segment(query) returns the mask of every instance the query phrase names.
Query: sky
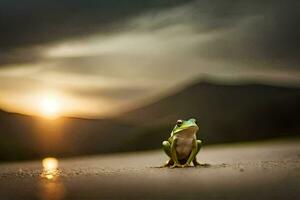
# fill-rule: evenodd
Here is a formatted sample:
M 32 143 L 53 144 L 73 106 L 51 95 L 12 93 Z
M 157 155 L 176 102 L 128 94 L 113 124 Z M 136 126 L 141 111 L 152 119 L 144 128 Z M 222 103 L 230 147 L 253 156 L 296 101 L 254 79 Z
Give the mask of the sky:
M 252 81 L 270 84 L 300 86 L 300 1 L 228 0 L 224 1 L 208 0 L 104 0 L 62 0 L 58 1 L 48 0 L 29 0 L 25 1 L 9 0 L 1 0 L 0 5 L 0 109 L 28 114 L 41 114 L 43 103 L 53 99 L 59 104 L 61 115 L 92 117 L 106 117 L 120 113 L 158 96 L 195 81 L 211 77 L 216 80 L 229 82 Z

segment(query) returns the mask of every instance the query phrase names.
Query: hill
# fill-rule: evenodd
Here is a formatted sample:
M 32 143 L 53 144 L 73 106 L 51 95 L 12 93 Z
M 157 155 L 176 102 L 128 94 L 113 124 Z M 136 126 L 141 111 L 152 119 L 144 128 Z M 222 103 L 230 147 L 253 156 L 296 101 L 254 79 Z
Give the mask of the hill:
M 213 84 L 206 82 L 199 82 L 171 95 L 163 98 L 149 105 L 131 111 L 121 116 L 122 119 L 128 123 L 133 123 L 141 125 L 140 130 L 135 137 L 132 138 L 131 144 L 139 144 L 141 149 L 146 147 L 153 148 L 156 143 L 167 137 L 177 119 L 187 119 L 193 117 L 197 119 L 200 126 L 200 136 L 206 144 L 253 140 L 280 136 L 295 135 L 300 133 L 300 89 L 294 88 L 280 87 L 256 84 L 230 85 Z

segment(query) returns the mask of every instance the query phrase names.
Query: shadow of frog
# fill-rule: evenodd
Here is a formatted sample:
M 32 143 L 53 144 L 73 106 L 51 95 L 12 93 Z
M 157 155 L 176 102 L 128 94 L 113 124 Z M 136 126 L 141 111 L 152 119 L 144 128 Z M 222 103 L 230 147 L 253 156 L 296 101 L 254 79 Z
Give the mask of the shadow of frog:
M 202 163 L 196 166 L 186 166 L 181 168 L 193 168 L 197 169 L 198 168 L 216 168 L 227 167 L 228 165 L 224 163 L 220 164 L 212 164 L 206 163 Z M 152 167 L 149 168 L 169 168 L 171 167 L 161 166 L 154 166 Z

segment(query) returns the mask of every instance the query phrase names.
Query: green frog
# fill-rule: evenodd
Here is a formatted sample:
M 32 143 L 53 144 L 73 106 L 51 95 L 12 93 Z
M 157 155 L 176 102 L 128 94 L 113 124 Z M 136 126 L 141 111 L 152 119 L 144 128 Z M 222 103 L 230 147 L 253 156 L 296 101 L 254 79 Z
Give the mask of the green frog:
M 191 166 L 191 161 L 195 167 L 201 165 L 197 161 L 196 155 L 197 155 L 201 148 L 202 142 L 201 140 L 197 140 L 196 134 L 199 129 L 198 125 L 196 123 L 196 119 L 193 118 L 186 121 L 184 120 L 177 120 L 176 124 L 168 140 L 162 142 L 163 149 L 164 151 L 170 159 L 166 163 L 163 167 L 169 167 L 173 168 L 180 167 L 187 167 Z

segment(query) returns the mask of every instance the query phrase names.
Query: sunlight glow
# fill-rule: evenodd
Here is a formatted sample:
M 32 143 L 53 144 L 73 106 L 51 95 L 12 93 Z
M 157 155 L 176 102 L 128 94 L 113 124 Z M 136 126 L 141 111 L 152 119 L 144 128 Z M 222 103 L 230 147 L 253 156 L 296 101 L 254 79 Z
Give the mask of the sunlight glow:
M 49 118 L 54 118 L 58 117 L 61 107 L 59 99 L 55 96 L 46 96 L 41 100 L 40 107 L 40 111 L 43 116 Z

